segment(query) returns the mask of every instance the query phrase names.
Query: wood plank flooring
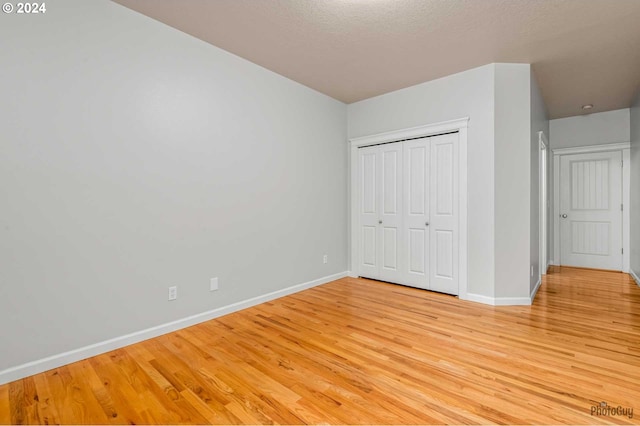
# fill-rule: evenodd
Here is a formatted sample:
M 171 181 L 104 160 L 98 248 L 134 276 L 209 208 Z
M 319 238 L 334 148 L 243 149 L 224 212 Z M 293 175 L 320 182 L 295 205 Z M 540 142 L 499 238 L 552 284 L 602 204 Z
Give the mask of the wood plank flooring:
M 443 423 L 636 424 L 640 422 L 640 290 L 626 274 L 556 267 L 544 280 L 533 307 L 493 307 L 459 300 L 455 297 L 362 279 L 347 278 L 96 357 L 0 386 L 0 424 L 238 424 L 424 424 Z M 590 412 L 604 401 L 608 407 L 636 408 L 634 415 L 596 416 Z

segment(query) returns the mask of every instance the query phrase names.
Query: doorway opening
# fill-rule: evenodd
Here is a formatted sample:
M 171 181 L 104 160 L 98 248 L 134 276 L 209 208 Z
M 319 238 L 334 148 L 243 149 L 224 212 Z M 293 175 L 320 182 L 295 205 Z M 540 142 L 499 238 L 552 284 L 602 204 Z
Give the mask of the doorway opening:
M 539 218 L 540 222 L 539 237 L 540 241 L 539 246 L 540 249 L 539 264 L 540 277 L 546 274 L 549 266 L 548 261 L 547 239 L 548 233 L 548 208 L 549 204 L 548 195 L 548 182 L 547 178 L 548 174 L 547 167 L 548 154 L 547 147 L 547 138 L 542 130 L 539 134 L 539 197 Z

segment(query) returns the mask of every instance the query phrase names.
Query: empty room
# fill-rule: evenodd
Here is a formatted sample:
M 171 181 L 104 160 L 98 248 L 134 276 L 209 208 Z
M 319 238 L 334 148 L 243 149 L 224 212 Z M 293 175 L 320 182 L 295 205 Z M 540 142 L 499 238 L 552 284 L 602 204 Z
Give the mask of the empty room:
M 638 424 L 640 412 L 640 0 L 56 0 L 24 3 L 6 0 L 0 20 L 0 424 Z

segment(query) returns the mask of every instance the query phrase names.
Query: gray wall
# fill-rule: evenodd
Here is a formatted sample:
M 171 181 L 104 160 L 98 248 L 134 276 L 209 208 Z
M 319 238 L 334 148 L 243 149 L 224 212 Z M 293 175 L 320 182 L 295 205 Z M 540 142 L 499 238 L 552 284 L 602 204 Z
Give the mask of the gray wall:
M 534 267 L 533 276 L 530 276 L 530 293 L 534 288 L 538 281 L 540 273 L 546 273 L 546 267 L 548 259 L 540 259 L 540 206 L 540 176 L 539 163 L 540 159 L 539 140 L 539 132 L 543 131 L 548 139 L 549 137 L 549 122 L 546 107 L 534 74 L 532 70 L 530 77 L 530 100 L 531 104 L 530 131 L 530 162 L 531 174 L 530 205 L 531 211 L 530 215 L 531 219 L 530 224 L 530 263 Z M 549 173 L 551 161 L 551 150 L 548 146 L 545 154 L 547 158 L 547 196 L 549 196 L 549 188 L 550 186 Z M 550 229 L 549 224 L 551 217 L 550 211 L 547 209 L 547 257 L 549 254 Z
M 469 116 L 468 145 L 468 230 L 468 293 L 499 298 L 526 298 L 537 281 L 539 258 L 538 242 L 539 238 L 537 132 L 543 130 L 548 131 L 545 108 L 528 64 L 492 64 L 352 104 L 348 106 L 348 134 L 350 138 Z M 534 277 L 530 277 L 530 265 L 534 265 Z M 535 158 L 531 157 L 535 145 Z
M 590 114 L 551 120 L 549 125 L 550 129 L 550 143 L 553 148 L 562 148 L 577 147 L 629 141 L 629 119 L 630 121 L 629 109 L 621 109 L 612 111 Z
M 0 297 L 0 370 L 347 270 L 347 186 L 346 105 L 109 1 L 58 0 L 41 16 L 0 15 L 0 115 L 3 119 L 0 140 Z M 178 301 L 167 302 L 167 287 L 178 285 Z M 209 293 L 209 277 L 220 277 L 220 291 Z M 327 266 L 321 262 L 325 252 L 330 257 Z
M 348 105 L 348 136 L 351 138 L 470 116 L 468 132 L 468 227 L 468 292 L 493 297 L 494 287 L 494 258 L 493 237 L 494 233 L 493 190 L 493 87 L 494 65 L 488 65 Z
M 538 254 L 532 261 L 530 252 L 532 212 L 530 192 L 532 188 L 531 175 L 531 111 L 530 64 L 495 64 L 495 207 L 495 297 L 525 297 L 529 295 L 530 281 L 529 268 L 530 262 L 538 263 Z
M 631 157 L 631 180 L 630 193 L 631 197 L 630 224 L 631 228 L 630 251 L 630 266 L 636 277 L 640 277 L 640 92 L 638 92 L 630 110 L 630 125 Z

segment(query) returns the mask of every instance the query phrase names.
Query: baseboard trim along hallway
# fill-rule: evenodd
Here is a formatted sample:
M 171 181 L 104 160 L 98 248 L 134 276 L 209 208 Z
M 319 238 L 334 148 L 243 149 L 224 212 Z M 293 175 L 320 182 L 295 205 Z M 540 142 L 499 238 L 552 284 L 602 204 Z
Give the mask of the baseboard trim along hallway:
M 542 283 L 542 277 L 540 277 L 531 292 L 529 297 L 530 301 L 529 304 L 532 304 L 535 299 L 537 293 Z
M 498 298 L 481 295 L 479 294 L 467 293 L 467 298 L 464 300 L 495 306 L 514 306 L 531 305 L 533 300 L 529 297 L 498 297 Z
M 296 285 L 214 309 L 163 324 L 100 342 L 23 364 L 0 371 L 0 385 L 4 384 L 59 367 L 136 343 L 181 329 L 266 302 L 339 279 L 347 276 L 347 271 L 345 271 Z

